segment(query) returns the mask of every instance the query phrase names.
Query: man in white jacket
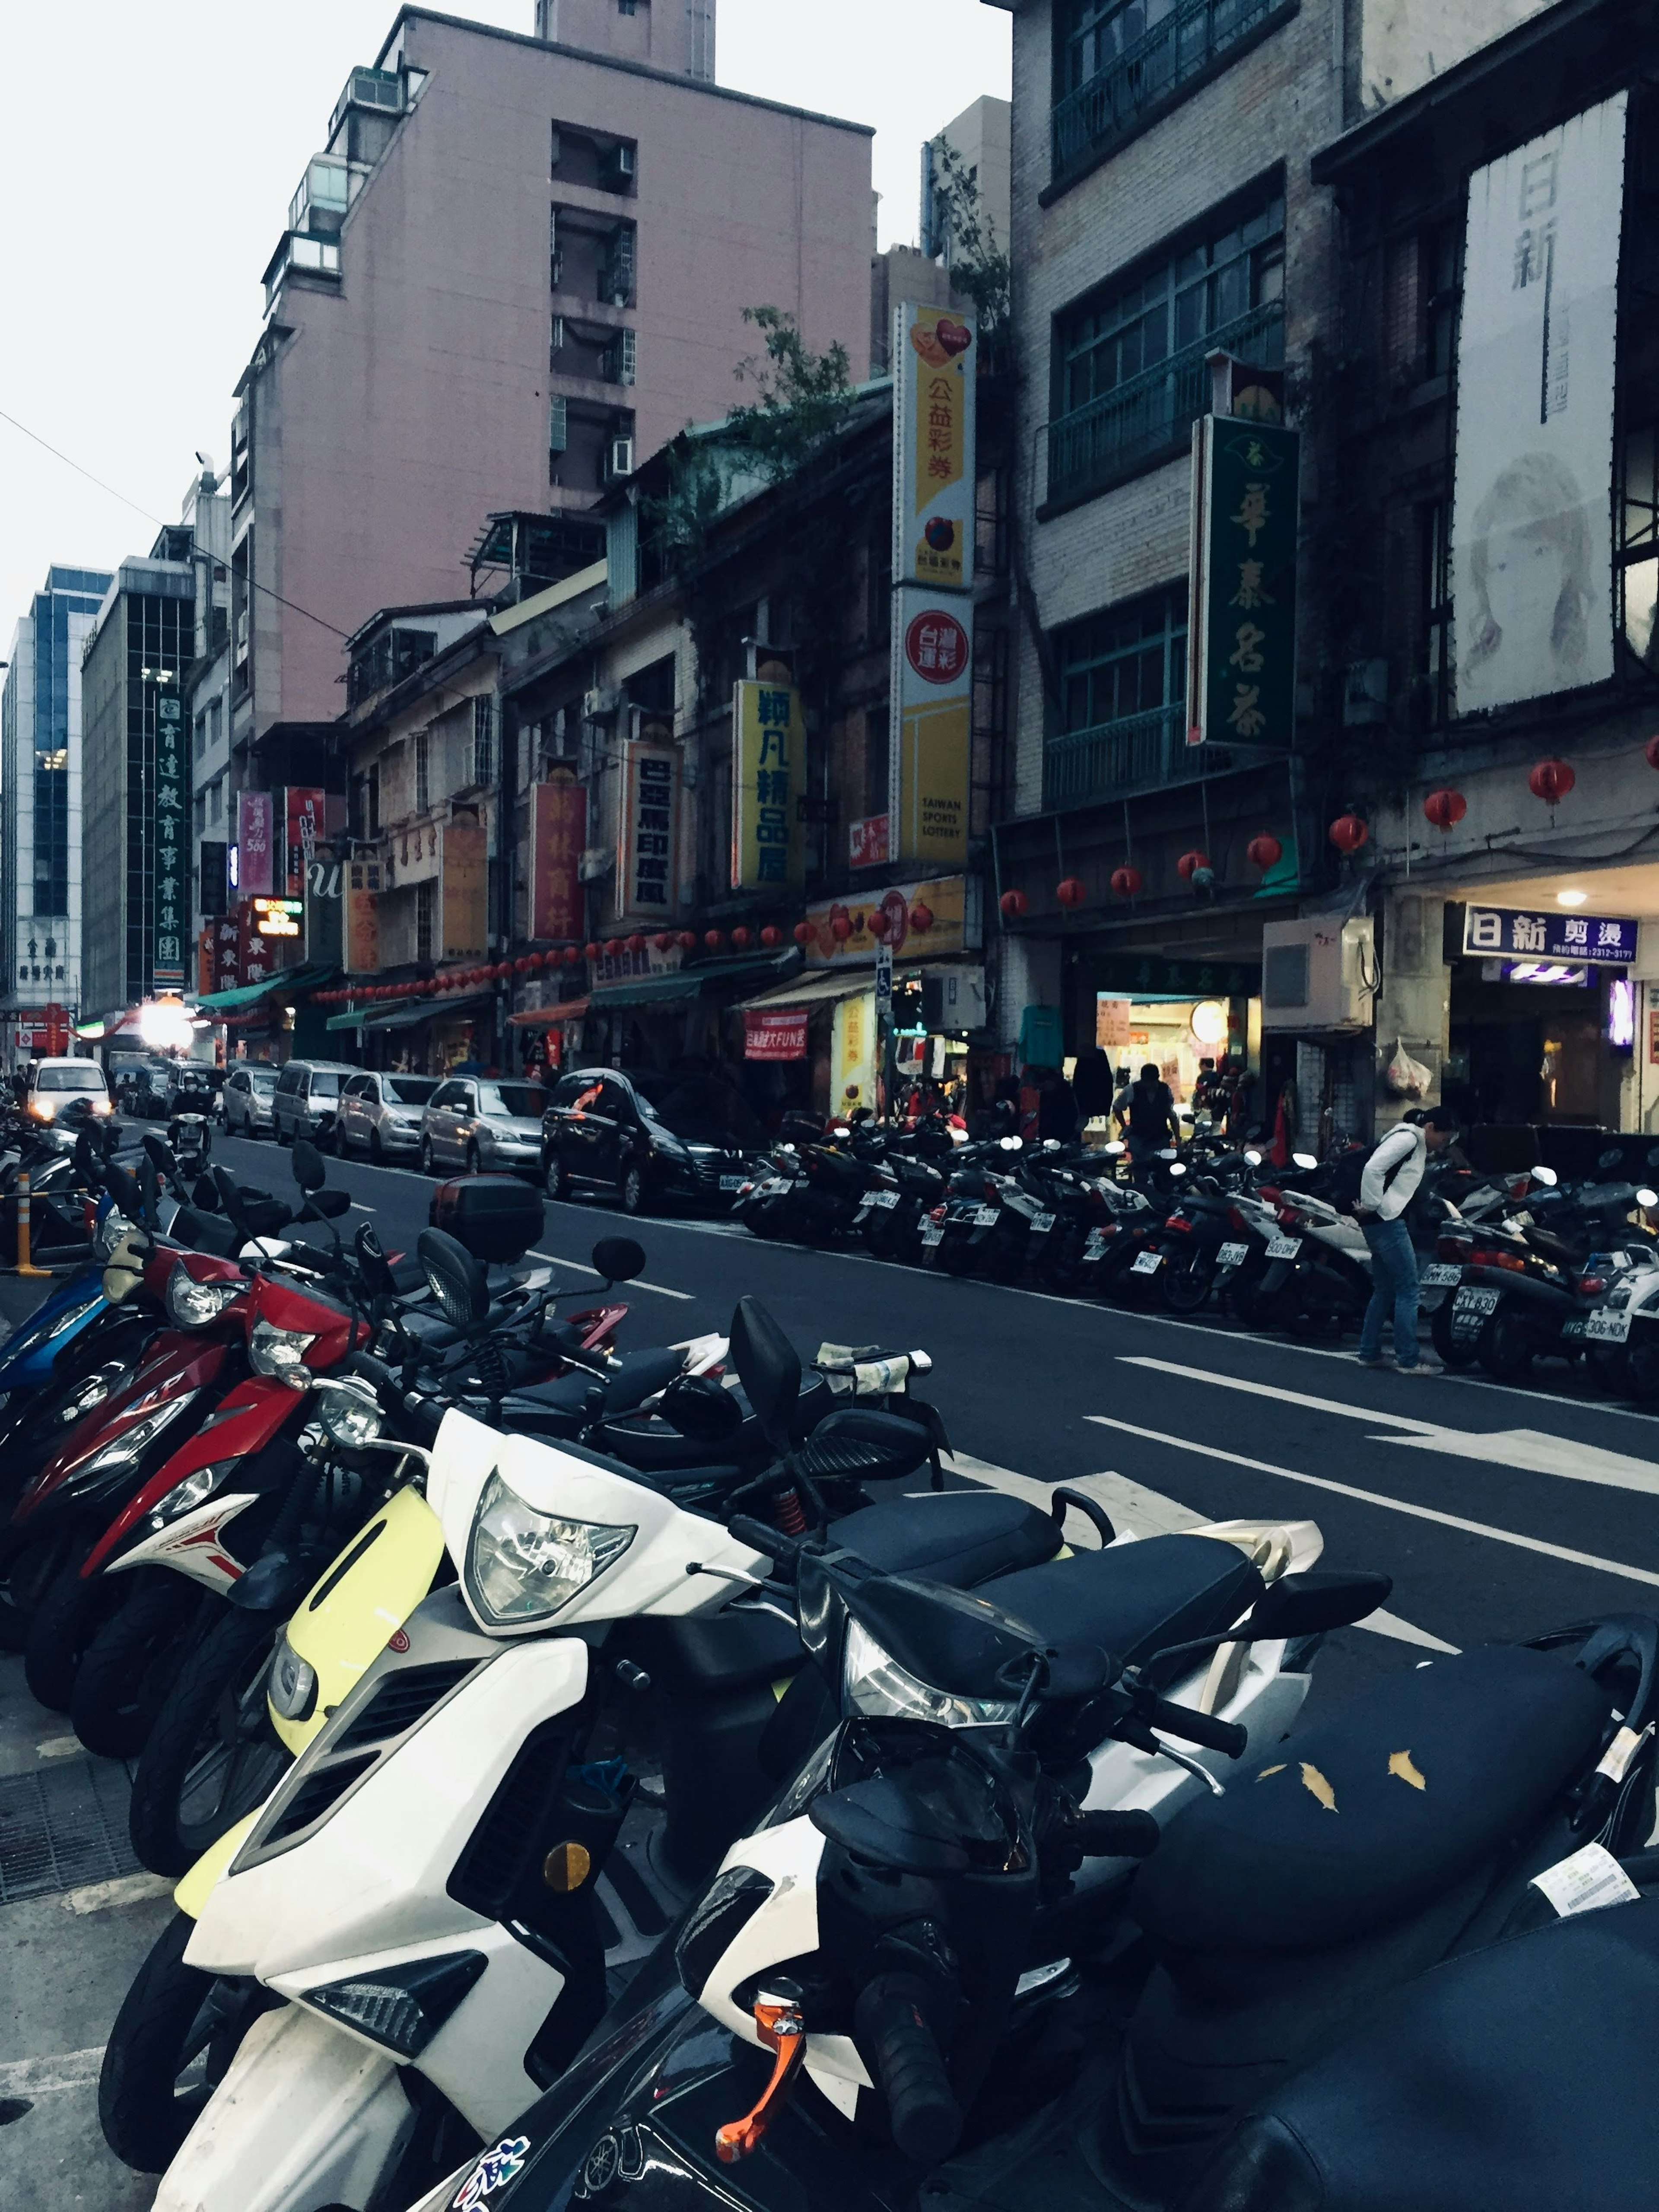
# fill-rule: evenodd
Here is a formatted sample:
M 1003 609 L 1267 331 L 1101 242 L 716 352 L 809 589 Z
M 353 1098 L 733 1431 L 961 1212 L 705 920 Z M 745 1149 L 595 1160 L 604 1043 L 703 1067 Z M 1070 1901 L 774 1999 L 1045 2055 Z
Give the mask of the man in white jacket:
M 1362 1365 L 1382 1366 L 1382 1335 L 1384 1324 L 1392 1312 L 1395 1365 L 1401 1374 L 1438 1374 L 1439 1362 L 1419 1356 L 1417 1332 L 1419 1290 L 1415 1254 L 1402 1215 L 1419 1185 L 1427 1155 L 1452 1143 L 1459 1129 L 1455 1116 L 1445 1106 L 1433 1106 L 1410 1114 L 1382 1139 L 1372 1152 L 1363 1172 L 1355 1213 L 1371 1255 L 1374 1291 L 1363 1320 L 1358 1357 Z

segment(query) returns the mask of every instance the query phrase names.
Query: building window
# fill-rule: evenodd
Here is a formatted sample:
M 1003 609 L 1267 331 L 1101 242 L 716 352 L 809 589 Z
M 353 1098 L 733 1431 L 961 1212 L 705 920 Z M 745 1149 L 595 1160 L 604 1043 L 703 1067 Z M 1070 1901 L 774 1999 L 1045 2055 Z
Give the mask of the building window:
M 193 746 L 194 757 L 198 760 L 202 758 L 206 747 L 208 737 L 208 714 L 205 709 L 194 717 L 193 730 Z
M 434 957 L 434 947 L 437 886 L 432 879 L 426 879 L 416 886 L 416 960 L 420 963 L 430 963 Z
M 1276 195 L 1241 220 L 1231 215 L 1209 234 L 1165 255 L 1128 281 L 1118 281 L 1057 317 L 1054 337 L 1054 389 L 1049 437 L 1048 501 L 1075 501 L 1186 449 L 1192 422 L 1209 403 L 1208 352 L 1221 349 L 1260 365 L 1278 365 L 1283 356 L 1284 200 Z
M 618 11 L 621 15 L 632 16 L 637 13 L 637 0 L 617 0 Z
M 472 744 L 471 782 L 480 786 L 491 784 L 494 777 L 494 703 L 490 699 L 479 697 L 472 701 Z
M 370 838 L 379 838 L 381 830 L 380 793 L 380 770 L 377 763 L 369 769 L 367 779 L 368 803 L 368 834 Z
M 1650 422 L 1626 432 L 1623 444 L 1622 496 L 1620 502 L 1617 552 L 1623 638 L 1630 652 L 1649 669 L 1659 669 L 1659 425 Z
M 1451 374 L 1455 363 L 1462 282 L 1462 267 L 1464 226 L 1461 218 L 1431 226 L 1419 237 L 1418 264 L 1421 301 L 1420 319 L 1423 338 L 1423 374 L 1427 380 Z
M 1079 173 L 1200 80 L 1234 47 L 1281 10 L 1285 0 L 1058 0 L 1054 11 L 1054 101 L 1052 121 L 1054 178 L 1056 183 Z
M 431 804 L 430 779 L 430 732 L 423 729 L 416 734 L 413 745 L 414 763 L 414 809 L 417 813 L 428 811 Z
M 1183 584 L 1087 618 L 1057 632 L 1054 646 L 1059 698 L 1057 726 L 1045 749 L 1045 805 L 1054 808 L 1182 780 L 1188 774 L 1183 730 L 1188 595 Z
M 867 817 L 883 816 L 889 812 L 890 743 L 889 701 L 882 699 L 866 709 L 862 812 Z
M 1419 509 L 1419 619 L 1422 644 L 1419 674 L 1422 717 L 1425 727 L 1441 728 L 1451 719 L 1454 665 L 1454 646 L 1449 501 L 1443 500 L 1423 504 Z

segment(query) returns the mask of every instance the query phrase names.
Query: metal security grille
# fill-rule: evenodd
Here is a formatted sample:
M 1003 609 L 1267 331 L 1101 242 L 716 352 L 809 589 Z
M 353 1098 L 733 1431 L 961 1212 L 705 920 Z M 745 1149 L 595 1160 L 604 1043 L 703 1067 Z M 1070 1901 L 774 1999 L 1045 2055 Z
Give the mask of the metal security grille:
M 124 1769 L 114 1762 L 70 1760 L 36 1773 L 0 1780 L 0 1906 L 132 1873 L 139 1867 L 128 1838 L 129 1782 Z

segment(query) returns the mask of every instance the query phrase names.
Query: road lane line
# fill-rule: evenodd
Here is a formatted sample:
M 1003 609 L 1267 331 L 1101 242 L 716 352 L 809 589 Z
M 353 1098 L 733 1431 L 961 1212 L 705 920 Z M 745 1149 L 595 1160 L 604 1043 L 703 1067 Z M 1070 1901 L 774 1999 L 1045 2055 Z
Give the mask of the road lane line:
M 142 1872 L 66 1891 L 61 1900 L 65 1908 L 79 1915 L 88 1915 L 169 1894 L 175 1885 L 174 1879 Z
M 1206 1515 L 1110 1470 L 1069 1480 L 1064 1486 L 1092 1497 L 1103 1506 L 1118 1533 L 1131 1531 L 1138 1537 L 1185 1532 L 1208 1524 Z M 942 1456 L 954 1473 L 1048 1510 L 1054 1486 L 960 1452 Z M 1443 1654 L 1455 1654 L 1459 1649 L 1382 1607 L 1355 1625 L 1382 1635 Z M 1098 1534 L 1077 1508 L 1068 1508 L 1065 1539 L 1076 1549 L 1098 1548 Z
M 76 2052 L 0 2063 L 0 2094 L 14 2096 L 31 2097 L 91 2087 L 99 2080 L 104 2056 L 104 2046 Z
M 614 1286 L 624 1291 L 633 1289 L 644 1290 L 684 1302 L 695 1302 L 696 1294 L 652 1283 L 642 1279 L 634 1279 L 631 1282 L 620 1284 Z M 532 1249 L 526 1255 L 550 1264 L 562 1266 L 604 1281 L 608 1279 L 591 1266 L 551 1254 Z
M 1113 1417 L 1089 1413 L 1084 1419 L 1140 1439 L 1320 1490 L 1548 1557 L 1651 1586 L 1659 1586 L 1659 1572 L 1612 1560 L 1410 1502 L 1228 1451 L 1218 1447 L 1153 1430 Z
M 1277 1386 L 1242 1378 L 1217 1370 L 1166 1361 L 1152 1356 L 1118 1354 L 1119 1362 L 1197 1382 L 1206 1382 L 1253 1395 L 1266 1396 L 1312 1411 L 1329 1413 L 1428 1437 L 1440 1434 L 1440 1425 L 1351 1405 Z

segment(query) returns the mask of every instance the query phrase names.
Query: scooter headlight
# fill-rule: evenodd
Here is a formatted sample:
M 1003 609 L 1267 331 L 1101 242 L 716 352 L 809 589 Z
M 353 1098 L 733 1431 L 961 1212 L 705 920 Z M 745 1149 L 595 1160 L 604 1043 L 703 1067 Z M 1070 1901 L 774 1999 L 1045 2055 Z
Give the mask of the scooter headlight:
M 847 1711 L 871 1716 L 925 1720 L 950 1729 L 1012 1723 L 1018 1711 L 1018 1701 L 979 1699 L 942 1692 L 905 1671 L 860 1623 L 849 1620 L 843 1668 L 843 1705 Z
M 465 1577 L 467 1597 L 487 1626 L 523 1627 L 556 1614 L 625 1553 L 637 1531 L 635 1527 L 586 1522 L 540 1513 L 496 1474 L 492 1474 L 483 1492 L 468 1543 Z
M 85 1463 L 84 1472 L 88 1474 L 108 1470 L 137 1461 L 154 1440 L 200 1395 L 198 1389 L 190 1389 L 167 1401 L 134 1422 Z
M 256 1372 L 302 1383 L 307 1378 L 304 1368 L 305 1355 L 315 1340 L 314 1334 L 283 1329 L 263 1319 L 256 1322 L 249 1338 L 249 1359 Z
M 106 1212 L 97 1228 L 93 1244 L 94 1255 L 99 1260 L 106 1262 L 112 1256 L 120 1240 L 134 1225 L 118 1209 L 112 1206 Z
M 361 1449 L 381 1437 L 386 1419 L 376 1396 L 368 1387 L 331 1382 L 319 1393 L 316 1419 L 332 1442 L 343 1449 Z
M 242 1294 L 246 1286 L 240 1280 L 198 1281 L 191 1275 L 185 1261 L 177 1261 L 169 1276 L 166 1295 L 167 1311 L 176 1327 L 191 1329 L 208 1327 L 223 1310 Z
M 282 1718 L 298 1724 L 309 1719 L 314 1710 L 319 1682 L 314 1668 L 295 1653 L 284 1633 L 276 1650 L 267 1690 L 269 1703 Z

